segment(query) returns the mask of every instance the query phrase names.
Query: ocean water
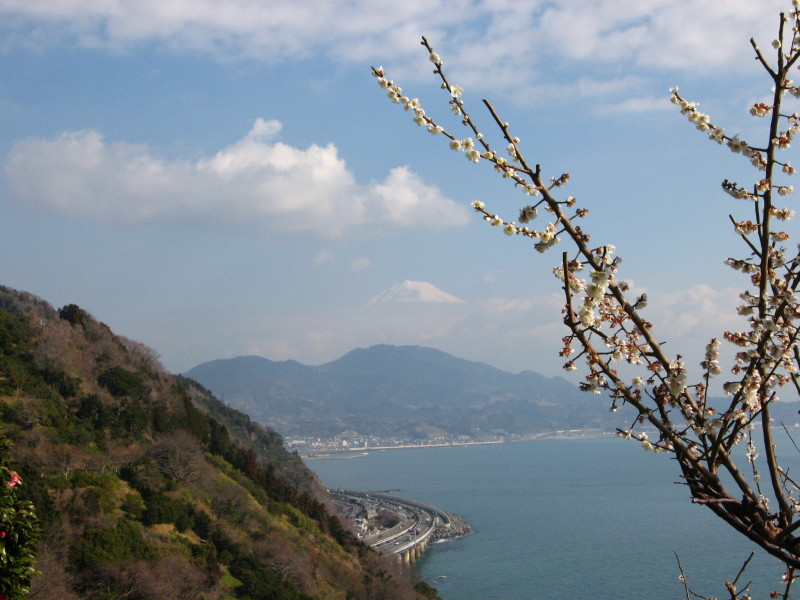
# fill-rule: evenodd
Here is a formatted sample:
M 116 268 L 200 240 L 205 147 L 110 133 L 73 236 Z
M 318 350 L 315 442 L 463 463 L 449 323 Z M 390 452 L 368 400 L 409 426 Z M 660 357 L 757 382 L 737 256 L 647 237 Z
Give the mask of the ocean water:
M 366 490 L 397 490 L 394 495 L 422 501 L 463 517 L 475 532 L 466 538 L 433 544 L 416 565 L 422 576 L 437 589 L 445 600 L 510 600 L 600 598 L 685 599 L 675 555 L 679 556 L 692 590 L 707 596 L 725 597 L 724 582 L 734 578 L 752 550 L 756 550 L 743 582 L 752 581 L 753 598 L 767 598 L 770 590 L 779 589 L 782 566 L 701 506 L 691 504 L 686 487 L 673 483 L 679 480 L 677 466 L 667 456 L 644 452 L 637 444 L 615 438 L 556 440 L 509 444 L 375 451 L 356 458 L 306 461 L 327 487 Z

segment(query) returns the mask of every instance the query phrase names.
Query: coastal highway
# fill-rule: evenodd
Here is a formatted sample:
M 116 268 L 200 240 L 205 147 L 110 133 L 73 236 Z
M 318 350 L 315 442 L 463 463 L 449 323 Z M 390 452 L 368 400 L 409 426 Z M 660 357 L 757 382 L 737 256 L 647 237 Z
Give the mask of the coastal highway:
M 347 516 L 357 522 L 365 524 L 361 537 L 363 542 L 384 554 L 402 554 L 410 550 L 422 547 L 432 538 L 439 527 L 450 527 L 450 517 L 445 512 L 426 504 L 381 493 L 346 490 L 331 490 L 330 494 L 336 503 L 344 508 Z M 397 521 L 390 529 L 375 527 L 375 516 L 382 512 L 394 514 Z

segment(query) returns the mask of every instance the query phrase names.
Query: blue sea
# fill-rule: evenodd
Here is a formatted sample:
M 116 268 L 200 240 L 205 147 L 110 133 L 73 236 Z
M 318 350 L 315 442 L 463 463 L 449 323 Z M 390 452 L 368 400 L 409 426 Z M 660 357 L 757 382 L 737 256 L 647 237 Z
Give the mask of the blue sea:
M 433 544 L 416 566 L 423 578 L 437 588 L 444 600 L 510 600 L 600 598 L 685 599 L 675 555 L 679 556 L 691 588 L 702 595 L 725 597 L 724 581 L 733 579 L 752 550 L 757 550 L 743 580 L 752 582 L 753 598 L 767 598 L 770 591 L 780 588 L 781 564 L 734 531 L 704 507 L 691 504 L 685 487 L 674 483 L 679 480 L 677 465 L 666 456 L 643 451 L 638 444 L 615 438 L 555 440 L 507 444 L 373 451 L 357 458 L 306 461 L 327 487 L 363 490 L 397 490 L 394 495 L 422 501 L 463 517 L 475 532 L 466 538 Z

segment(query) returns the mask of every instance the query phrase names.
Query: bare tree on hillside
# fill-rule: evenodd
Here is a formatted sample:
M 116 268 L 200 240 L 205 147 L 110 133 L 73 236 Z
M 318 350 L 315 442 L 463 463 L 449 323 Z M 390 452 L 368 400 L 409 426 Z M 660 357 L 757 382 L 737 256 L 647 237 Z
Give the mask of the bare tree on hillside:
M 522 238 L 544 253 L 563 241 L 570 247 L 560 255 L 554 271 L 564 290 L 564 323 L 568 331 L 561 351 L 567 371 L 584 368 L 583 391 L 610 396 L 612 411 L 626 405 L 636 411 L 632 427 L 618 432 L 624 438 L 635 440 L 647 451 L 665 453 L 676 460 L 693 502 L 704 505 L 739 532 L 786 565 L 785 588 L 772 596 L 787 598 L 800 566 L 800 487 L 781 464 L 773 439 L 781 425 L 772 421 L 771 410 L 780 395 L 800 392 L 798 339 L 800 312 L 800 253 L 788 246 L 790 220 L 796 211 L 783 205 L 794 191 L 789 182 L 795 171 L 786 154 L 800 128 L 800 113 L 783 105 L 797 104 L 800 88 L 791 82 L 790 71 L 800 60 L 800 0 L 794 0 L 791 11 L 780 15 L 777 38 L 763 50 L 754 39 L 751 46 L 772 90 L 769 101 L 753 103 L 749 113 L 763 121 L 763 139 L 752 143 L 728 132 L 673 87 L 669 98 L 686 118 L 715 144 L 741 155 L 756 174 L 749 179 L 724 180 L 721 189 L 737 201 L 736 212 L 744 206 L 745 216 L 732 216 L 724 222 L 743 243 L 742 256 L 724 260 L 745 278 L 738 313 L 744 317 L 742 331 L 727 331 L 708 341 L 699 379 L 691 382 L 683 358 L 664 351 L 661 332 L 644 315 L 647 295 L 633 295 L 619 273 L 620 261 L 612 245 L 593 246 L 581 222 L 589 212 L 563 191 L 570 174 L 545 174 L 539 164 L 527 159 L 520 140 L 487 99 L 482 101 L 497 127 L 499 141 L 495 147 L 473 121 L 460 87 L 446 77 L 441 59 L 424 37 L 422 43 L 448 97 L 449 108 L 469 131 L 467 138 L 455 135 L 426 112 L 417 98 L 411 98 L 379 67 L 372 72 L 391 100 L 409 111 L 417 125 L 442 138 L 471 162 L 488 165 L 527 198 L 515 217 L 502 216 L 484 202 L 474 201 L 473 208 L 489 224 L 509 236 Z M 720 348 L 724 340 L 736 348 L 732 364 L 721 365 Z M 709 390 L 713 378 L 727 396 L 713 406 Z M 732 599 L 747 597 L 732 585 L 728 590 Z M 544 224 L 533 226 L 540 210 Z M 638 376 L 632 377 L 620 373 L 638 369 Z M 649 438 L 643 426 L 657 432 Z M 763 454 L 765 466 L 755 458 Z
M 155 444 L 151 451 L 160 471 L 168 478 L 181 483 L 192 483 L 200 477 L 198 470 L 202 455 L 199 444 L 187 431 L 177 431 Z

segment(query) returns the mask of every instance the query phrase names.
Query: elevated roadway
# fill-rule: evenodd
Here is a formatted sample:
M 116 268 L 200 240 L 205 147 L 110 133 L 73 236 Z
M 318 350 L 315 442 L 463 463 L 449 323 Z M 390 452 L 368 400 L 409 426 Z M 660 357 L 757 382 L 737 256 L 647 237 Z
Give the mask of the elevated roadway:
M 398 521 L 389 529 L 367 529 L 361 537 L 362 541 L 383 554 L 396 554 L 406 562 L 414 562 L 424 551 L 428 543 L 439 527 L 449 527 L 451 523 L 449 515 L 440 509 L 427 504 L 378 492 L 366 492 L 347 490 L 330 490 L 331 495 L 337 503 L 361 506 L 365 515 L 374 515 L 382 511 L 394 514 Z

